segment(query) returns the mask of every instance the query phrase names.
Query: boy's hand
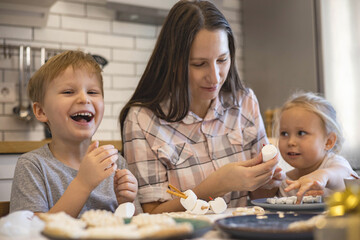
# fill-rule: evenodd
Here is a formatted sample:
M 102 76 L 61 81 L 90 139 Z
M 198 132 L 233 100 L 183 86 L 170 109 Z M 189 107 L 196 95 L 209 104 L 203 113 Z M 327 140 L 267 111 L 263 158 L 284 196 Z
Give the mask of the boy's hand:
M 116 161 L 118 158 L 118 150 L 112 145 L 104 145 L 99 147 L 99 143 L 100 142 L 96 141 L 90 145 L 85 156 L 84 157 L 80 165 L 78 173 L 76 177 L 89 191 L 91 191 L 98 186 L 101 182 L 112 174 L 117 168 Z
M 115 173 L 114 180 L 114 189 L 118 203 L 119 204 L 121 204 L 127 202 L 133 202 L 135 199 L 137 194 L 138 188 L 138 184 L 137 180 L 133 174 L 127 169 L 117 169 Z

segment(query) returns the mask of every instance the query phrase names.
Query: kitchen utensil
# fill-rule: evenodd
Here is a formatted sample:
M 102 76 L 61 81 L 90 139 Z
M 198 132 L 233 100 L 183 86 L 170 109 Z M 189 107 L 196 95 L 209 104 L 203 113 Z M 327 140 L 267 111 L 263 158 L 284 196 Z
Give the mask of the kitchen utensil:
M 23 106 L 23 98 L 24 90 L 23 92 L 24 84 L 24 77 L 25 79 L 24 72 L 24 47 L 22 44 L 19 48 L 19 99 L 19 105 L 13 109 L 13 112 L 22 120 L 28 121 L 32 120 L 32 112 L 31 105 L 27 106 L 28 107 Z M 30 75 L 30 56 L 31 52 L 30 51 L 30 47 L 27 47 L 26 52 L 26 61 L 28 72 L 27 76 Z
M 42 47 L 40 51 L 40 66 L 42 66 L 45 62 L 46 60 L 45 59 L 46 51 L 44 47 Z
M 103 69 L 108 63 L 108 62 L 104 57 L 97 55 L 92 55 L 92 56 L 95 60 L 101 67 Z

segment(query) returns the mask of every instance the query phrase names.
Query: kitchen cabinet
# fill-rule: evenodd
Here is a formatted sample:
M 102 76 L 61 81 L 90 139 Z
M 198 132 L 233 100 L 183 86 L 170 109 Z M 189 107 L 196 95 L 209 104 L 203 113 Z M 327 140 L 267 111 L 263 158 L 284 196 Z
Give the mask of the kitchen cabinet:
M 0 154 L 0 201 L 8 201 L 10 200 L 11 186 L 14 172 L 17 160 L 20 155 L 21 154 Z
M 242 10 L 243 16 L 243 26 L 244 38 L 243 43 L 244 65 L 244 80 L 247 85 L 253 89 L 259 101 L 263 117 L 266 109 L 271 108 L 280 107 L 292 92 L 299 89 L 316 92 L 320 91 L 320 68 L 318 63 L 319 57 L 317 46 L 317 34 L 316 30 L 317 18 L 315 11 L 315 0 L 243 0 Z
M 57 1 L 55 0 L 38 0 L 34 1 L 14 0 L 0 0 L 0 24 L 18 25 L 22 26 L 39 27 L 43 27 L 46 25 L 49 14 L 50 7 Z

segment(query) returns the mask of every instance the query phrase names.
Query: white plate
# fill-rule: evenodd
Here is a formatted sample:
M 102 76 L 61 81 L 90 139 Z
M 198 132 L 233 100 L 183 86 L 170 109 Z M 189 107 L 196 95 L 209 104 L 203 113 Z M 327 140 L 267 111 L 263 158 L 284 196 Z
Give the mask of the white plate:
M 313 203 L 293 204 L 271 204 L 266 202 L 266 199 L 268 198 L 262 198 L 260 199 L 256 199 L 251 201 L 252 204 L 258 206 L 262 207 L 266 209 L 279 210 L 295 211 L 300 210 L 317 210 L 321 211 L 325 210 L 326 204 L 324 203 Z

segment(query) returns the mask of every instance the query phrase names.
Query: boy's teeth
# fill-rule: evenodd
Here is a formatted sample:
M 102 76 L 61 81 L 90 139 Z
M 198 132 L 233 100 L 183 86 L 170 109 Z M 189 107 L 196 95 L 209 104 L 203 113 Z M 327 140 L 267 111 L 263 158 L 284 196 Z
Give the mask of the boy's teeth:
M 90 113 L 77 113 L 71 116 L 74 116 L 72 117 L 81 116 L 90 116 L 91 118 L 92 114 Z

